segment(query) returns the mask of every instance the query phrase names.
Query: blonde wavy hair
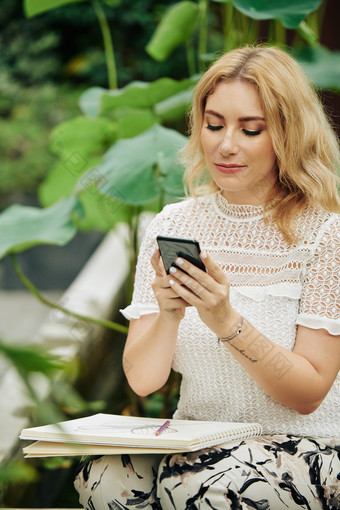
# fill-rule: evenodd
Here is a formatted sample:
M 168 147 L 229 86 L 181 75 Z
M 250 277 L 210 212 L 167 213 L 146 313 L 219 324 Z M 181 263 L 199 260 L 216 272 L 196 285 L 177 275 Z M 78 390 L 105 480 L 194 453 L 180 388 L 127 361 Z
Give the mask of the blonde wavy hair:
M 218 59 L 203 75 L 195 88 L 192 107 L 189 116 L 190 139 L 183 156 L 186 167 L 184 178 L 187 196 L 198 196 L 217 191 L 217 187 L 207 172 L 201 142 L 201 134 L 207 97 L 214 92 L 216 85 L 223 80 L 241 79 L 252 84 L 257 88 L 276 156 L 278 169 L 278 180 L 275 188 L 265 204 L 265 211 L 270 213 L 288 242 L 295 241 L 293 222 L 297 214 L 310 205 L 332 212 L 340 212 L 340 202 L 337 190 L 337 170 L 340 166 L 340 155 L 338 141 L 316 92 L 310 84 L 306 76 L 296 61 L 285 52 L 274 47 L 256 46 L 247 46 L 229 52 Z

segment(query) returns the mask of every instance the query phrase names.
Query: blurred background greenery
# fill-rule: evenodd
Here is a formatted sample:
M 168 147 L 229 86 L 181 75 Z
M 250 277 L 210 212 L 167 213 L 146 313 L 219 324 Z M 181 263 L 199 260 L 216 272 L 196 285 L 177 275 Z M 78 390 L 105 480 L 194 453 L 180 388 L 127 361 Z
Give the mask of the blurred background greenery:
M 334 124 L 339 132 L 340 90 L 340 40 L 338 36 L 339 0 L 277 0 L 271 3 L 265 0 L 199 0 L 178 2 L 170 0 L 0 0 L 0 149 L 2 156 L 0 178 L 0 264 L 4 275 L 10 274 L 11 256 L 21 281 L 39 297 L 39 291 L 22 274 L 16 258 L 26 269 L 29 257 L 39 262 L 29 275 L 39 288 L 66 288 L 106 233 L 122 220 L 130 231 L 131 271 L 125 294 L 128 303 L 138 247 L 137 234 L 139 217 L 143 211 L 157 211 L 167 202 L 175 200 L 182 195 L 181 169 L 176 162 L 176 152 L 185 142 L 186 127 L 185 118 L 193 87 L 200 73 L 221 52 L 246 43 L 263 43 L 276 44 L 293 52 L 317 87 Z M 146 399 L 137 399 L 123 383 L 105 402 L 95 402 L 99 396 L 87 389 L 89 376 L 84 359 L 82 366 L 65 366 L 45 352 L 24 346 L 15 349 L 0 340 L 0 353 L 16 367 L 31 396 L 29 414 L 34 422 L 41 423 L 102 409 L 107 411 L 169 416 L 176 405 L 178 381 L 174 375 L 165 388 Z M 7 506 L 78 506 L 71 488 L 72 462 L 67 459 L 23 463 L 9 460 L 0 467 L 0 494 Z M 39 372 L 52 380 L 52 391 L 48 401 L 41 403 L 30 383 L 31 374 Z M 58 260 L 64 252 L 66 263 L 61 264 L 63 274 L 71 259 L 77 259 L 72 273 L 63 281 L 55 260 L 48 249 L 57 251 Z M 90 352 L 90 357 L 97 357 L 93 370 L 99 370 L 106 357 L 111 356 L 111 339 L 107 339 L 99 352 Z M 81 250 L 73 242 L 85 235 Z M 16 286 L 6 275 L 5 287 Z M 28 488 L 23 489 L 23 480 L 34 482 Z M 58 229 L 50 220 L 59 217 Z M 37 226 L 39 222 L 44 228 L 44 236 Z

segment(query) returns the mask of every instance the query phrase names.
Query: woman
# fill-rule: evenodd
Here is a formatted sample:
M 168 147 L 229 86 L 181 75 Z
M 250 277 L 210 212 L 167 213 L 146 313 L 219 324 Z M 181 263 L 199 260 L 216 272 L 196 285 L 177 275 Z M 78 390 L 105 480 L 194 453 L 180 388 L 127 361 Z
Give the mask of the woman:
M 192 198 L 165 207 L 149 226 L 141 248 L 137 269 L 133 302 L 123 312 L 131 321 L 124 354 L 125 371 L 130 385 L 137 394 L 144 396 L 159 389 L 166 381 L 172 368 L 182 374 L 181 391 L 175 418 L 207 420 L 261 422 L 264 436 L 188 454 L 109 457 L 90 462 L 79 473 L 75 483 L 86 508 L 219 509 L 333 509 L 340 507 L 340 412 L 340 333 L 339 306 L 340 204 L 336 189 L 335 170 L 339 155 L 336 139 L 317 98 L 296 62 L 284 52 L 274 48 L 247 47 L 225 54 L 203 75 L 195 90 L 191 115 L 191 136 L 186 152 L 186 183 Z M 183 259 L 175 261 L 178 267 L 166 275 L 155 241 L 157 234 L 198 239 L 207 274 Z

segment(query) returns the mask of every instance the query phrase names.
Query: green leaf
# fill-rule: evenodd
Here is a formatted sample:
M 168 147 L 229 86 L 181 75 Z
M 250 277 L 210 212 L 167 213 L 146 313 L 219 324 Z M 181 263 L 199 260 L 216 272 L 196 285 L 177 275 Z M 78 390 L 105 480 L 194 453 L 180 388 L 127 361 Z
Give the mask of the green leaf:
M 117 223 L 122 222 L 127 223 L 129 220 L 129 206 L 107 195 L 100 194 L 96 187 L 91 183 L 86 190 L 80 193 L 79 198 L 84 209 L 84 217 L 75 222 L 76 226 L 82 231 L 97 230 L 104 232 L 110 231 Z
M 64 245 L 70 241 L 74 236 L 76 232 L 76 228 L 71 218 L 72 214 L 82 215 L 82 208 L 77 197 L 66 197 L 49 208 L 43 209 L 15 204 L 6 209 L 0 216 L 0 259 L 10 253 L 17 253 L 39 244 L 47 244 Z
M 172 52 L 178 46 L 186 42 L 196 28 L 199 15 L 199 9 L 198 4 L 188 1 L 183 1 L 174 5 L 168 10 L 158 26 L 151 40 L 147 45 L 146 50 L 152 58 L 158 61 L 164 61 Z
M 161 190 L 168 192 L 173 191 L 174 183 L 171 179 L 167 180 L 167 176 L 177 168 L 177 153 L 185 144 L 188 139 L 176 131 L 156 125 L 137 137 L 117 141 L 115 145 L 106 153 L 98 170 L 101 176 L 101 181 L 98 185 L 99 191 L 103 194 L 113 197 L 122 202 L 135 205 L 141 205 L 157 198 Z
M 83 113 L 87 115 L 91 118 L 95 119 L 99 116 L 101 105 L 101 99 L 103 95 L 108 90 L 101 87 L 91 87 L 82 94 L 78 102 L 79 106 Z
M 141 109 L 125 107 L 121 107 L 114 110 L 114 116 L 117 121 L 118 129 L 118 134 L 119 138 L 130 138 L 138 135 L 142 133 L 148 129 L 153 125 L 157 123 L 157 118 L 150 109 Z
M 320 46 L 315 46 L 313 47 L 304 47 L 296 50 L 294 54 L 295 56 L 310 79 L 317 87 L 336 91 L 340 92 L 340 51 L 331 51 L 324 47 Z
M 50 142 L 50 149 L 58 156 L 59 160 L 51 170 L 43 183 L 39 186 L 39 196 L 41 203 L 45 206 L 51 205 L 66 195 L 70 195 L 73 191 L 74 187 L 80 176 L 100 162 L 101 156 L 112 144 L 116 138 L 117 134 L 117 125 L 110 120 L 102 118 L 98 119 L 93 119 L 83 116 L 78 117 L 60 124 L 52 131 Z
M 117 107 L 146 108 L 150 108 L 159 102 L 184 90 L 192 88 L 193 84 L 197 81 L 196 77 L 186 79 L 178 81 L 165 77 L 150 83 L 138 81 L 132 82 L 122 89 L 110 91 L 106 91 L 98 101 L 101 99 L 101 113 L 106 113 Z
M 193 93 L 193 89 L 189 89 L 178 93 L 156 104 L 154 110 L 156 115 L 164 122 L 170 122 L 184 116 L 188 110 L 188 107 L 191 102 Z
M 233 3 L 239 11 L 251 18 L 260 20 L 269 19 L 280 19 L 286 28 L 296 28 L 306 17 L 310 13 L 318 9 L 323 0 L 241 0 L 233 0 Z M 215 2 L 224 3 L 230 3 L 230 0 L 214 0 Z
M 105 118 L 94 119 L 84 116 L 79 116 L 60 124 L 53 129 L 50 140 L 50 150 L 54 153 L 62 160 L 71 167 L 75 166 L 79 167 L 78 160 L 85 164 L 87 156 L 102 152 L 110 146 L 116 138 L 116 124 Z
M 33 17 L 44 12 L 51 10 L 57 7 L 60 7 L 67 4 L 80 2 L 85 0 L 24 0 L 24 10 L 26 17 Z
M 54 374 L 55 372 L 64 368 L 66 364 L 59 358 L 50 354 L 39 345 L 10 345 L 0 341 L 0 351 L 21 373 L 38 372 L 48 375 Z
M 64 161 L 59 161 L 53 166 L 45 180 L 39 187 L 39 199 L 41 204 L 45 207 L 51 206 L 59 200 L 66 196 L 71 195 L 79 178 L 91 168 L 96 168 L 96 166 L 101 160 L 100 156 L 95 157 L 91 156 L 84 160 L 79 157 L 72 160 L 74 164 L 71 166 L 70 162 L 66 165 Z M 78 161 L 79 165 L 75 165 Z

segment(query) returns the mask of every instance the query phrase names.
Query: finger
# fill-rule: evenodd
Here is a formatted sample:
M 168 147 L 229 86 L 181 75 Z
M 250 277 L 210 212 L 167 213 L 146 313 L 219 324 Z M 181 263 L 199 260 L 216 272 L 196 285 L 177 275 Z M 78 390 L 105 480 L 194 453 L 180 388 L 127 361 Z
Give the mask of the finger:
M 205 266 L 208 271 L 209 274 L 219 283 L 223 284 L 228 283 L 228 279 L 226 275 L 217 263 L 213 260 L 211 256 L 205 252 L 201 252 L 200 257 Z
M 176 277 L 185 285 L 190 288 L 197 287 L 198 283 L 200 285 L 202 290 L 213 292 L 216 287 L 217 283 L 215 279 L 208 273 L 198 268 L 193 264 L 182 258 L 177 258 L 175 262 L 176 262 L 176 266 L 183 271 L 176 271 Z M 175 274 L 175 269 L 171 268 L 171 274 Z M 191 278 L 193 280 L 192 282 L 187 278 Z
M 192 291 L 182 285 L 179 281 L 174 279 L 174 278 L 169 279 L 169 283 L 174 292 L 185 302 L 190 306 L 196 306 L 199 299 Z
M 198 296 L 201 296 L 203 292 L 208 290 L 198 281 L 199 280 L 194 278 L 189 274 L 185 273 L 182 271 L 174 267 L 170 267 L 170 273 L 173 280 L 175 276 L 177 281 L 177 282 L 184 286 L 191 290 L 190 291 Z
M 166 276 L 166 274 L 162 260 L 160 256 L 160 252 L 158 248 L 157 248 L 153 254 L 151 258 L 151 264 L 156 273 L 156 275 L 161 277 Z

